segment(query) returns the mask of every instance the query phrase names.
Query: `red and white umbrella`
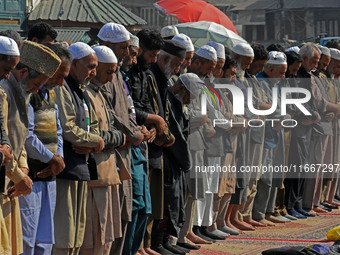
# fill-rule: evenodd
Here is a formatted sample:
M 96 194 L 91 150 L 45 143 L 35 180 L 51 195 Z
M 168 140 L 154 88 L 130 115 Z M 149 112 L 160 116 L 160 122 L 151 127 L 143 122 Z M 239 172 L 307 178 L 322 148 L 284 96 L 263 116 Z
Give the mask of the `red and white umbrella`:
M 221 25 L 237 34 L 235 27 L 232 22 L 227 15 L 217 8 L 211 4 L 205 1 L 201 0 L 162 0 L 155 3 L 154 2 L 154 6 L 166 14 L 172 15 L 181 22 L 185 23 L 190 22 L 205 21 L 209 21 L 214 22 Z

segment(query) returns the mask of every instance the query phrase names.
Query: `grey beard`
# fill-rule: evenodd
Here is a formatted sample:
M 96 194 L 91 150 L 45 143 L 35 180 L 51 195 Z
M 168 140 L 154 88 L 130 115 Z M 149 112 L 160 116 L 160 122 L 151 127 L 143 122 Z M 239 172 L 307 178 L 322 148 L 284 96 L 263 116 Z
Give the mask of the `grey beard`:
M 172 63 L 168 62 L 165 67 L 164 70 L 164 72 L 163 72 L 166 78 L 169 79 L 170 79 L 173 73 L 171 70 L 171 64 Z
M 238 62 L 237 67 L 237 77 L 239 77 L 243 74 L 244 74 L 245 71 L 242 69 L 240 64 Z

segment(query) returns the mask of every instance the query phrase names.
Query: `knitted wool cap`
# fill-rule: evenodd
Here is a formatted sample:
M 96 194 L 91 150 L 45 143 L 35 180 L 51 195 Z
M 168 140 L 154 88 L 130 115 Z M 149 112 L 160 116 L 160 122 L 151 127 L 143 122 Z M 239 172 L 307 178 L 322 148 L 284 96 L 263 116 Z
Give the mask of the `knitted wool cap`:
M 20 50 L 20 63 L 24 64 L 34 70 L 51 78 L 55 73 L 58 69 L 61 63 L 60 59 L 52 50 L 45 46 L 41 44 L 25 40 Z

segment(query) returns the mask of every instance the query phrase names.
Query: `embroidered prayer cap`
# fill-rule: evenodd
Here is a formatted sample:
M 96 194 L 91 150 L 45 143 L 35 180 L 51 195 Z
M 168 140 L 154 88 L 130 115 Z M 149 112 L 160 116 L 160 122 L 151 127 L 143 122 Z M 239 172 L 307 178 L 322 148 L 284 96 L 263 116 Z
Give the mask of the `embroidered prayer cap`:
M 111 22 L 113 23 L 108 23 L 103 26 L 100 30 L 97 36 L 103 41 L 108 41 L 114 43 L 119 43 L 124 42 L 130 40 L 130 34 L 124 26 L 120 24 L 115 23 Z
M 20 63 L 21 63 L 27 66 L 41 74 L 45 75 L 51 78 L 58 69 L 61 63 L 60 58 L 49 48 L 41 44 L 25 40 L 20 50 Z

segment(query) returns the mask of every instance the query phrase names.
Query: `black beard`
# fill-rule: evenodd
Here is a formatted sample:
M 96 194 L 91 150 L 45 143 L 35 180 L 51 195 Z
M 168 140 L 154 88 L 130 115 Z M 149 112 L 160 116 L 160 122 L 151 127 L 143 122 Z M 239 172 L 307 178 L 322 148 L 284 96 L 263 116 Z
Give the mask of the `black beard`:
M 142 71 L 145 71 L 150 67 L 146 67 L 146 62 L 143 56 L 144 55 L 141 55 L 137 57 L 137 63 L 139 67 L 140 67 Z

